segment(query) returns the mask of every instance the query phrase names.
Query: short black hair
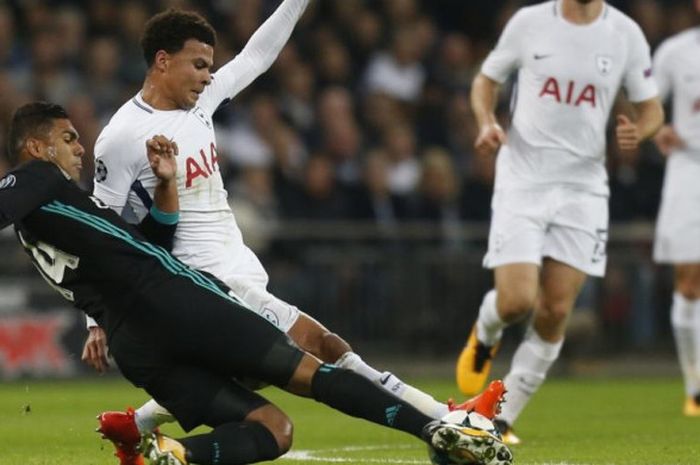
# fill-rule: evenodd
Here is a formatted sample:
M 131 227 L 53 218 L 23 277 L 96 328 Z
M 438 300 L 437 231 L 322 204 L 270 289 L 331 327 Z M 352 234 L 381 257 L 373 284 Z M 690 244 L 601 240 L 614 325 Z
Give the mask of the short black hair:
M 154 64 L 156 52 L 163 50 L 171 54 L 182 50 L 186 41 L 190 39 L 195 39 L 214 47 L 216 43 L 216 33 L 206 19 L 196 12 L 173 9 L 169 9 L 154 16 L 146 23 L 141 42 L 144 58 L 149 68 Z
M 38 101 L 23 105 L 16 110 L 10 123 L 7 149 L 9 162 L 13 167 L 17 162 L 25 142 L 28 137 L 41 137 L 46 135 L 50 131 L 55 119 L 69 119 L 68 113 L 62 106 L 48 102 Z

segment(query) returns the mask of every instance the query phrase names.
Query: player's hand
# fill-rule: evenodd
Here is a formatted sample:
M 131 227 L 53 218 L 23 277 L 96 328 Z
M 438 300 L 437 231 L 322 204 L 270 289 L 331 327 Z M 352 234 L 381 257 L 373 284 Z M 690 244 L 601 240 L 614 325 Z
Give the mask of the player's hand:
M 179 153 L 177 144 L 171 140 L 162 135 L 158 135 L 146 141 L 147 153 L 150 166 L 154 174 L 160 179 L 165 181 L 169 181 L 175 179 L 177 168 L 177 163 L 175 158 Z
M 507 139 L 505 133 L 499 124 L 495 123 L 493 123 L 482 126 L 480 130 L 474 146 L 478 154 L 483 155 L 494 155 L 503 143 L 504 145 Z
M 654 138 L 654 141 L 660 151 L 664 156 L 668 157 L 674 149 L 677 149 L 685 147 L 685 143 L 671 125 L 664 125 L 658 132 Z
M 85 342 L 81 358 L 81 360 L 101 373 L 105 373 L 109 365 L 107 358 L 107 341 L 105 333 L 101 328 L 97 326 L 89 327 L 89 335 Z
M 636 124 L 630 120 L 626 115 L 617 115 L 616 137 L 619 149 L 623 152 L 633 152 L 637 150 L 640 142 L 640 138 L 639 131 Z

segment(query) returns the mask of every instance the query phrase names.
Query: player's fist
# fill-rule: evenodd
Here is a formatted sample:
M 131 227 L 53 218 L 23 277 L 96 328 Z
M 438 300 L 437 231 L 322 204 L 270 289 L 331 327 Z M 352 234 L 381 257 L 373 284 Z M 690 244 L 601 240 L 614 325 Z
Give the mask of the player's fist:
M 639 131 L 637 125 L 624 115 L 617 115 L 616 137 L 619 149 L 623 152 L 632 152 L 636 151 L 639 145 L 640 139 Z
M 153 172 L 159 179 L 167 181 L 174 179 L 177 171 L 177 163 L 175 158 L 178 154 L 178 147 L 176 143 L 162 135 L 158 135 L 146 141 L 147 154 L 150 166 Z
M 682 148 L 686 145 L 671 125 L 664 125 L 658 132 L 654 138 L 654 141 L 661 153 L 665 156 L 669 156 L 674 149 Z
M 478 154 L 483 155 L 494 155 L 502 144 L 506 143 L 506 137 L 505 133 L 499 124 L 495 123 L 491 123 L 482 126 L 480 130 L 474 146 Z

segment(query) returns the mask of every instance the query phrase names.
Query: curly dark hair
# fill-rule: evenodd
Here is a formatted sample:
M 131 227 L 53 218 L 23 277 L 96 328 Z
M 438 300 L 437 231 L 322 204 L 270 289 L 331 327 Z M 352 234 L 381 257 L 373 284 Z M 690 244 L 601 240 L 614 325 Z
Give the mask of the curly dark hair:
M 20 154 L 27 138 L 32 137 L 44 137 L 50 131 L 55 119 L 68 119 L 69 116 L 67 112 L 62 106 L 47 102 L 38 101 L 26 104 L 18 108 L 15 112 L 10 123 L 7 149 L 8 159 L 13 167 L 17 163 Z
M 195 39 L 214 47 L 216 43 L 216 34 L 214 30 L 204 17 L 195 12 L 175 9 L 169 9 L 155 15 L 146 23 L 141 42 L 144 57 L 149 68 L 154 64 L 156 52 L 163 50 L 171 54 L 182 50 L 186 41 L 190 39 Z

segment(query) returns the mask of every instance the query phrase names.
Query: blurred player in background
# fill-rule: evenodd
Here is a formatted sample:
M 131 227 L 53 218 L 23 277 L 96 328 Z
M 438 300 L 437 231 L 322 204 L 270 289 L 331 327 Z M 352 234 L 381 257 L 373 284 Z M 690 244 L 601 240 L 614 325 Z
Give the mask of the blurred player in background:
M 654 259 L 660 263 L 672 264 L 674 268 L 674 292 L 671 310 L 671 322 L 685 384 L 686 399 L 683 411 L 687 416 L 700 416 L 700 182 L 700 81 L 700 28 L 696 27 L 671 37 L 660 45 L 654 57 L 654 73 L 662 100 L 672 95 L 672 124 L 664 126 L 655 137 L 655 142 L 664 156 L 668 157 L 661 205 L 657 225 L 654 252 Z M 700 12 L 700 0 L 695 0 L 696 9 Z
M 143 141 L 149 134 L 160 133 L 177 142 L 180 150 L 178 184 L 181 211 L 172 253 L 191 267 L 209 272 L 227 284 L 248 306 L 287 333 L 301 348 L 325 361 L 361 374 L 434 418 L 440 418 L 453 408 L 402 382 L 389 372 L 382 373 L 369 366 L 352 350 L 347 342 L 295 307 L 267 292 L 268 276 L 255 254 L 245 245 L 228 203 L 219 169 L 212 115 L 220 105 L 227 103 L 269 68 L 290 36 L 295 25 L 307 7 L 308 0 L 285 0 L 265 23 L 256 31 L 240 54 L 212 75 L 215 32 L 205 19 L 194 13 L 171 10 L 155 16 L 147 24 L 142 40 L 143 53 L 149 69 L 141 92 L 120 108 L 99 136 L 95 149 L 95 196 L 120 213 L 127 211 L 140 219 L 150 207 L 155 179 L 147 165 L 143 151 Z M 130 411 L 124 417 L 113 411 L 101 416 L 102 432 L 126 451 L 133 451 L 134 444 L 126 444 L 136 435 L 119 436 L 119 431 L 129 431 L 134 422 L 141 432 L 148 432 L 170 417 L 156 403 L 149 402 L 134 413 Z M 82 357 L 99 370 L 106 367 L 104 332 L 93 324 Z
M 510 428 L 543 381 L 563 345 L 566 322 L 587 275 L 602 277 L 605 272 L 609 191 L 605 166 L 606 126 L 617 93 L 622 86 L 637 115 L 634 121 L 623 115 L 617 115 L 616 136 L 620 151 L 635 151 L 640 141 L 653 136 L 664 120 L 652 75 L 649 47 L 640 28 L 630 18 L 601 0 L 556 0 L 520 9 L 507 24 L 495 49 L 490 53 L 473 84 L 471 99 L 479 130 L 475 146 L 482 155 L 498 153 L 492 220 L 485 266 L 494 270 L 496 288 L 485 295 L 474 327 L 457 363 L 457 383 L 465 395 L 480 390 L 486 380 L 504 328 L 534 312 L 533 318 L 513 358 L 511 368 L 504 381 L 509 394 L 498 422 L 507 442 L 520 442 Z M 517 96 L 512 124 L 507 136 L 498 123 L 494 111 L 500 86 L 514 70 L 518 70 Z

